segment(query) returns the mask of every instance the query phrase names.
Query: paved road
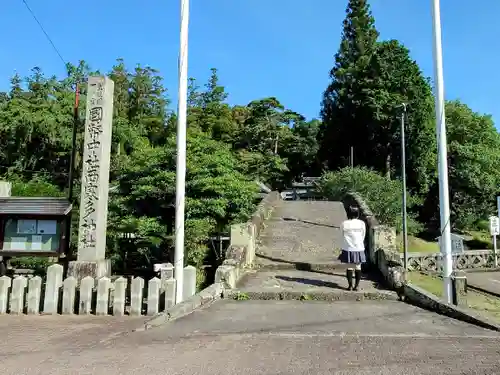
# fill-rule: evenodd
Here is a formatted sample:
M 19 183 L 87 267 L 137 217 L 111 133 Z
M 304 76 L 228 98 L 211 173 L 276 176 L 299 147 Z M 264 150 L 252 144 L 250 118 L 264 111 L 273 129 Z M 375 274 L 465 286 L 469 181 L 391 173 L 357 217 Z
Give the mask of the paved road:
M 118 321 L 114 318 L 83 318 L 80 325 L 75 325 L 75 319 L 66 326 L 46 323 L 54 317 L 1 317 L 0 322 L 4 339 L 0 344 L 0 359 L 2 374 L 57 375 L 100 375 L 148 375 L 171 374 L 180 375 L 215 374 L 219 375 L 332 374 L 374 375 L 379 374 L 497 374 L 500 367 L 500 338 L 498 334 L 456 321 L 398 302 L 327 303 L 290 301 L 269 302 L 261 301 L 226 301 L 219 302 L 160 328 L 142 332 L 119 334 L 139 324 L 140 320 Z
M 497 295 L 500 296 L 500 272 L 468 272 L 467 275 L 467 281 L 469 285 L 474 286 Z

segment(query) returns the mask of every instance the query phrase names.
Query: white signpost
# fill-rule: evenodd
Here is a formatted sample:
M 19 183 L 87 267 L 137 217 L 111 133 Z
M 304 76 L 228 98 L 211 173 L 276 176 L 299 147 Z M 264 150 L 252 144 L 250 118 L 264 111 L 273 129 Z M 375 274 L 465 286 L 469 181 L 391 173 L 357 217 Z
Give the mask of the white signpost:
M 494 256 L 494 264 L 495 268 L 498 267 L 497 252 L 497 242 L 496 240 L 498 235 L 500 235 L 500 218 L 497 216 L 491 216 L 489 219 L 490 233 L 492 237 L 493 242 Z
M 461 236 L 451 232 L 450 236 L 451 242 L 451 246 L 452 254 L 460 254 L 464 252 L 464 238 Z M 441 245 L 441 236 L 437 238 L 438 240 L 439 245 Z
M 500 220 L 500 196 L 497 196 L 497 215 Z

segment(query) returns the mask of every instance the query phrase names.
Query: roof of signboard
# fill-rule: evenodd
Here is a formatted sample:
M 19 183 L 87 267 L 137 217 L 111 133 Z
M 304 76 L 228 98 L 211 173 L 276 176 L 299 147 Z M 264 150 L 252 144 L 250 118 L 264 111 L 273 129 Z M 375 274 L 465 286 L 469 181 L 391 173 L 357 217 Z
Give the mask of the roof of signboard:
M 0 199 L 0 215 L 44 215 L 57 216 L 66 215 L 72 210 L 72 205 L 66 198 L 44 197 L 4 197 Z

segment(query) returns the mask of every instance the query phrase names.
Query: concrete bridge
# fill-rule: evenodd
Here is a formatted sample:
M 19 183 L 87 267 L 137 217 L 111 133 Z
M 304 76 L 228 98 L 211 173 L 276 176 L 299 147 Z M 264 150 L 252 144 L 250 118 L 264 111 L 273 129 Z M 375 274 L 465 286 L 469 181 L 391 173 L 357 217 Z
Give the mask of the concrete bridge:
M 0 358 L 4 374 L 152 374 L 232 374 L 451 374 L 496 374 L 500 363 L 500 337 L 498 333 L 440 315 L 399 301 L 395 293 L 385 288 L 382 281 L 368 274 L 363 279 L 361 292 L 345 291 L 344 271 L 338 268 L 335 251 L 339 245 L 339 225 L 346 215 L 341 202 L 281 201 L 261 234 L 255 262 L 259 267 L 242 278 L 237 286 L 236 299 L 229 298 L 216 301 L 186 316 L 149 330 L 133 330 L 143 326 L 144 318 L 121 317 L 5 316 L 0 318 L 0 328 L 4 339 L 0 344 Z
M 345 279 L 345 268 L 341 266 L 337 258 L 340 252 L 340 223 L 347 218 L 342 202 L 320 201 L 281 201 L 270 219 L 266 221 L 266 226 L 260 236 L 256 253 L 255 270 L 243 277 L 238 286 L 238 291 L 252 299 L 280 299 L 327 300 L 333 301 L 351 299 L 388 299 L 397 300 L 396 292 L 387 290 L 378 278 L 366 274 L 361 283 L 361 290 L 357 292 L 346 292 L 347 283 Z

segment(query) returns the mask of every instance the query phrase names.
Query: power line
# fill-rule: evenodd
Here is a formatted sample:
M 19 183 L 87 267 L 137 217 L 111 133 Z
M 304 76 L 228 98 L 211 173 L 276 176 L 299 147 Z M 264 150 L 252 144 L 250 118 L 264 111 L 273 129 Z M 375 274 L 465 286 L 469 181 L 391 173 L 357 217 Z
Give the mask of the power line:
M 21 0 L 24 4 L 29 12 L 37 23 L 47 39 L 52 46 L 54 50 L 57 54 L 65 66 L 67 66 L 67 64 L 65 60 L 62 56 L 58 49 L 47 32 L 46 31 L 43 26 L 29 6 L 26 0 Z

